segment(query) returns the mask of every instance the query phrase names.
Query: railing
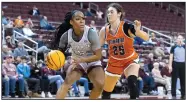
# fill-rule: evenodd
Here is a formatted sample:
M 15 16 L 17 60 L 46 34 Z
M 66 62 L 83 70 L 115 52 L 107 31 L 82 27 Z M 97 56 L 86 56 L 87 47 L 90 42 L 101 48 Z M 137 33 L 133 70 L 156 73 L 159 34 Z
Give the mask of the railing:
M 143 30 L 147 30 L 147 31 L 149 35 L 151 31 L 151 34 L 153 32 L 155 34 L 161 36 L 159 37 L 164 37 L 168 39 L 169 39 L 170 42 L 163 40 L 161 41 L 163 42 L 171 46 L 172 46 L 172 44 L 173 42 L 171 37 L 161 33 L 157 31 L 156 31 L 144 26 L 142 26 L 142 30 L 145 31 Z
M 167 34 L 171 35 L 171 34 L 184 35 L 186 34 L 185 32 L 177 32 L 167 31 L 157 30 L 158 32 Z
M 185 10 L 182 9 L 174 5 L 170 4 L 169 5 L 168 9 L 170 10 L 174 10 L 177 14 L 180 13 L 183 15 L 185 14 Z
M 37 51 L 38 47 L 38 43 L 35 41 L 27 37 L 26 37 L 20 33 L 14 30 L 13 31 L 13 37 L 14 41 L 18 41 L 16 42 L 20 41 L 17 39 L 17 36 L 19 36 L 27 40 L 28 40 L 33 43 L 36 44 L 36 49 L 34 49 L 25 44 L 23 44 L 24 46 L 25 47 L 32 51 L 36 53 L 35 57 L 37 61 L 38 56 L 38 52 Z
M 171 37 L 161 33 L 157 31 L 156 31 L 144 26 L 141 26 L 141 28 L 142 30 L 147 32 L 149 35 L 151 31 L 151 34 L 153 32 L 155 34 L 161 36 L 159 37 L 164 37 L 170 40 L 169 41 L 168 43 L 168 41 L 164 41 L 163 39 L 162 43 L 163 42 L 171 46 L 172 46 L 172 44 L 173 42 Z M 129 20 L 125 19 L 125 21 L 126 21 L 133 24 L 135 22 L 133 22 Z

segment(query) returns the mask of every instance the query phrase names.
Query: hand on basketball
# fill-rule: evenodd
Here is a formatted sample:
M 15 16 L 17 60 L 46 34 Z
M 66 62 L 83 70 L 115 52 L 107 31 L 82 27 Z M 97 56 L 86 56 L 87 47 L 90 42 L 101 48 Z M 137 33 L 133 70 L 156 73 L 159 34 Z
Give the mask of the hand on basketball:
M 139 31 L 141 27 L 141 22 L 137 20 L 135 20 L 134 23 L 134 27 L 136 31 Z

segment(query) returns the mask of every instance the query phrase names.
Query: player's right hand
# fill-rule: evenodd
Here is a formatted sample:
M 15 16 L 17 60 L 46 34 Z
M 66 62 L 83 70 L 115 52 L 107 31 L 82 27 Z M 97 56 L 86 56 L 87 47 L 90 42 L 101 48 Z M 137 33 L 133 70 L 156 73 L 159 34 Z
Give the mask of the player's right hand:
M 77 64 L 72 64 L 72 70 L 74 70 L 77 66 Z

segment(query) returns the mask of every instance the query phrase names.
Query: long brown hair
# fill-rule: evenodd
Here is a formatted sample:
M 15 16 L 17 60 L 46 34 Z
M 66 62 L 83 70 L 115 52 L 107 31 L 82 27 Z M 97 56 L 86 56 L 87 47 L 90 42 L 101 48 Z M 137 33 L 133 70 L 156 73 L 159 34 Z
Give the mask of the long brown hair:
M 121 5 L 117 3 L 112 3 L 108 5 L 107 9 L 107 11 L 109 7 L 112 7 L 116 9 L 118 14 L 119 13 L 121 12 L 120 20 L 124 19 L 123 18 L 125 13 Z M 107 21 L 108 23 L 108 19 L 107 17 Z

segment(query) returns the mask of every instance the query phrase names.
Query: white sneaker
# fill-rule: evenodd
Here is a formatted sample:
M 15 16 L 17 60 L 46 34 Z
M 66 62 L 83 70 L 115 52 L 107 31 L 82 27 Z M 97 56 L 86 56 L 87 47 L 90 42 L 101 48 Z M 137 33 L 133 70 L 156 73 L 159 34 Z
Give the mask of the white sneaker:
M 42 99 L 43 98 L 45 98 L 45 93 L 43 91 L 41 94 Z
M 49 91 L 48 93 L 48 97 L 51 98 L 53 97 L 51 93 Z

